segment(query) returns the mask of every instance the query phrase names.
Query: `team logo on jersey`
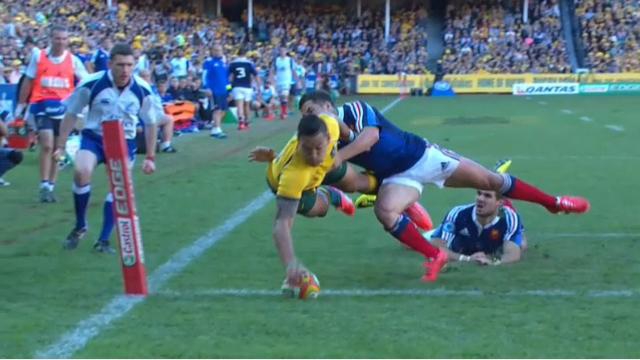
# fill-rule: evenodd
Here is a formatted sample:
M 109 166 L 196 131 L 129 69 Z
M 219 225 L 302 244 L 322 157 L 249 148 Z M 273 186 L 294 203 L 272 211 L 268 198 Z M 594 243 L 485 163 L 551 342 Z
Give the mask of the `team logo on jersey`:
M 446 161 L 448 162 L 441 162 L 440 164 L 441 166 L 441 170 L 444 171 L 449 167 L 450 163 L 450 162 Z
M 493 229 L 490 234 L 491 241 L 492 240 L 496 241 L 500 240 L 500 234 L 499 230 L 495 229 Z
M 455 230 L 455 226 L 452 222 L 449 222 L 445 223 L 443 228 L 445 232 L 453 233 Z
M 465 228 L 460 231 L 460 235 L 465 236 L 470 236 L 470 234 L 467 228 Z

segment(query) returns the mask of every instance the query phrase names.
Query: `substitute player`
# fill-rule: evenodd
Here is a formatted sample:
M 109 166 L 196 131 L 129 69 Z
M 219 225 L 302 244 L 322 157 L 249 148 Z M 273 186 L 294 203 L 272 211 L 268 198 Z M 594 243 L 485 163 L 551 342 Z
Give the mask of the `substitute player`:
M 261 85 L 257 75 L 256 68 L 252 61 L 245 56 L 246 50 L 242 47 L 239 51 L 239 56 L 230 63 L 229 67 L 232 89 L 232 96 L 237 105 L 238 113 L 238 130 L 247 130 L 249 126 L 250 105 L 253 97 L 253 91 L 252 84 L 256 81 L 256 88 L 259 89 Z
M 41 180 L 39 193 L 40 201 L 44 203 L 56 202 L 54 190 L 58 169 L 52 157 L 54 145 L 59 134 L 60 123 L 65 111 L 63 101 L 71 95 L 75 88 L 76 81 L 84 78 L 87 74 L 81 60 L 68 51 L 69 36 L 66 28 L 55 24 L 49 29 L 50 47 L 42 51 L 34 47 L 29 64 L 25 72 L 25 78 L 20 88 L 19 103 L 15 112 L 15 118 L 22 118 L 28 98 L 30 103 L 29 112 L 33 115 L 38 133 L 38 139 L 40 146 L 40 176 Z
M 297 81 L 296 65 L 292 58 L 288 56 L 286 47 L 281 46 L 279 50 L 279 55 L 274 62 L 275 81 L 277 96 L 278 94 L 281 110 L 280 115 L 280 119 L 283 120 L 288 116 L 288 101 L 292 83 Z
M 219 43 L 213 46 L 211 58 L 205 61 L 203 65 L 203 80 L 204 86 L 212 92 L 215 106 L 213 116 L 214 123 L 210 133 L 211 137 L 218 139 L 224 139 L 228 136 L 221 130 L 221 122 L 228 108 L 228 102 L 227 102 L 229 83 L 229 74 L 222 47 Z
M 64 249 L 71 250 L 76 248 L 79 242 L 87 233 L 86 213 L 91 191 L 91 181 L 94 170 L 97 165 L 106 161 L 103 146 L 103 135 L 101 125 L 103 121 L 119 119 L 122 123 L 129 152 L 129 166 L 133 165 L 137 124 L 141 119 L 145 124 L 145 141 L 147 153 L 142 169 L 146 175 L 155 172 L 155 153 L 157 137 L 157 121 L 164 113 L 160 103 L 154 100 L 149 84 L 132 73 L 135 63 L 132 48 L 126 44 L 116 44 L 111 50 L 110 55 L 109 70 L 93 74 L 83 81 L 74 92 L 68 102 L 68 108 L 62 123 L 55 156 L 59 157 L 63 154 L 67 137 L 77 121 L 77 117 L 85 107 L 90 107 L 82 134 L 80 150 L 76 153 L 73 192 L 76 223 L 64 242 Z M 114 253 L 109 244 L 109 238 L 114 225 L 113 198 L 109 193 L 103 207 L 104 214 L 102 231 L 93 248 L 99 252 Z
M 377 109 L 362 101 L 358 101 L 346 104 L 336 109 L 331 101 L 330 95 L 322 91 L 317 92 L 301 100 L 301 109 L 304 114 L 323 113 L 333 113 L 354 132 L 353 140 L 344 144 L 339 151 L 335 161 L 337 165 L 344 161 L 349 161 L 375 173 L 378 178 L 382 180 L 374 210 L 377 218 L 388 232 L 401 242 L 424 255 L 429 261 L 424 264 L 427 270 L 423 281 L 435 281 L 441 269 L 446 263 L 448 258 L 445 251 L 441 251 L 424 240 L 413 221 L 403 212 L 420 198 L 424 184 L 430 183 L 442 187 L 462 187 L 493 191 L 510 198 L 532 202 L 542 205 L 550 212 L 583 213 L 589 210 L 590 203 L 584 198 L 567 196 L 555 197 L 545 193 L 529 184 L 512 176 L 493 172 L 472 161 L 429 142 L 424 138 L 402 130 L 385 118 Z
M 303 116 L 298 125 L 297 134 L 289 141 L 278 155 L 273 150 L 260 147 L 252 151 L 249 157 L 251 161 L 268 162 L 267 175 L 268 186 L 276 194 L 277 212 L 273 228 L 274 241 L 282 262 L 286 269 L 287 281 L 290 286 L 296 286 L 306 269 L 297 259 L 294 252 L 291 232 L 296 214 L 300 214 L 306 217 L 320 217 L 325 216 L 330 205 L 349 215 L 354 215 L 355 209 L 350 198 L 339 190 L 330 186 L 320 187 L 334 165 L 334 159 L 337 149 L 337 142 L 340 135 L 340 127 L 336 119 L 326 114 Z
M 273 120 L 276 107 L 278 103 L 276 96 L 276 91 L 268 79 L 264 84 L 261 90 L 261 98 L 257 98 L 253 101 L 252 108 L 256 111 L 263 109 L 263 118 L 269 121 Z

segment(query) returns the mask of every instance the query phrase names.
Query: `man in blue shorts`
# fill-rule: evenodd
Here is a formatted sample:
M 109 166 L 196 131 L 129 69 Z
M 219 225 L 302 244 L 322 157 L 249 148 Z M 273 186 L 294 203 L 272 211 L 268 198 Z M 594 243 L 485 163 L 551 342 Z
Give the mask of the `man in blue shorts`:
M 82 135 L 80 150 L 76 153 L 73 192 L 76 223 L 64 242 L 64 249 L 71 250 L 76 248 L 80 240 L 86 235 L 88 228 L 86 214 L 91 192 L 91 181 L 95 166 L 106 161 L 103 145 L 102 121 L 118 119 L 122 122 L 130 158 L 129 166 L 133 166 L 137 125 L 140 120 L 145 123 L 145 139 L 147 154 L 141 170 L 146 174 L 155 172 L 155 156 L 158 120 L 164 113 L 159 101 L 154 100 L 154 96 L 148 83 L 132 73 L 135 63 L 132 48 L 126 44 L 117 44 L 110 51 L 109 70 L 95 73 L 87 77 L 77 88 L 69 99 L 67 110 L 60 128 L 60 136 L 56 145 L 54 157 L 60 158 L 64 152 L 67 137 L 77 121 L 77 117 L 85 107 L 89 106 Z M 103 207 L 103 226 L 98 241 L 93 245 L 96 251 L 106 253 L 114 253 L 108 242 L 114 225 L 113 196 L 109 193 Z
M 222 46 L 216 43 L 213 48 L 211 58 L 205 61 L 203 65 L 203 81 L 205 88 L 209 89 L 213 96 L 215 106 L 214 110 L 213 119 L 214 123 L 210 134 L 213 138 L 220 139 L 228 137 L 221 129 L 221 122 L 228 108 L 227 100 L 229 85 L 229 75 L 227 66 L 224 58 Z

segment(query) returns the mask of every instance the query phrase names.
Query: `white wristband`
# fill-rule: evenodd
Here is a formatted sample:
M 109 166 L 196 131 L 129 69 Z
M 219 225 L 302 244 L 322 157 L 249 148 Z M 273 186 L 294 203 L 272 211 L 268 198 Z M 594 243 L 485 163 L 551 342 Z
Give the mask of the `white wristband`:
M 471 257 L 466 255 L 460 254 L 458 260 L 458 261 L 462 261 L 469 262 L 471 259 Z

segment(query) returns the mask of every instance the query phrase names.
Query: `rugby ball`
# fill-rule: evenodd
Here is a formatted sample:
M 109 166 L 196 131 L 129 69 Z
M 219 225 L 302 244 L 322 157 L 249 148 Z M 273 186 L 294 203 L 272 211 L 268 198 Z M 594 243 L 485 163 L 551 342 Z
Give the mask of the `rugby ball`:
M 292 298 L 296 298 L 304 300 L 311 299 L 316 299 L 320 292 L 320 284 L 318 279 L 315 274 L 309 272 L 305 272 L 302 276 L 299 285 L 294 287 L 290 286 L 285 279 L 282 286 L 282 293 L 284 297 Z

